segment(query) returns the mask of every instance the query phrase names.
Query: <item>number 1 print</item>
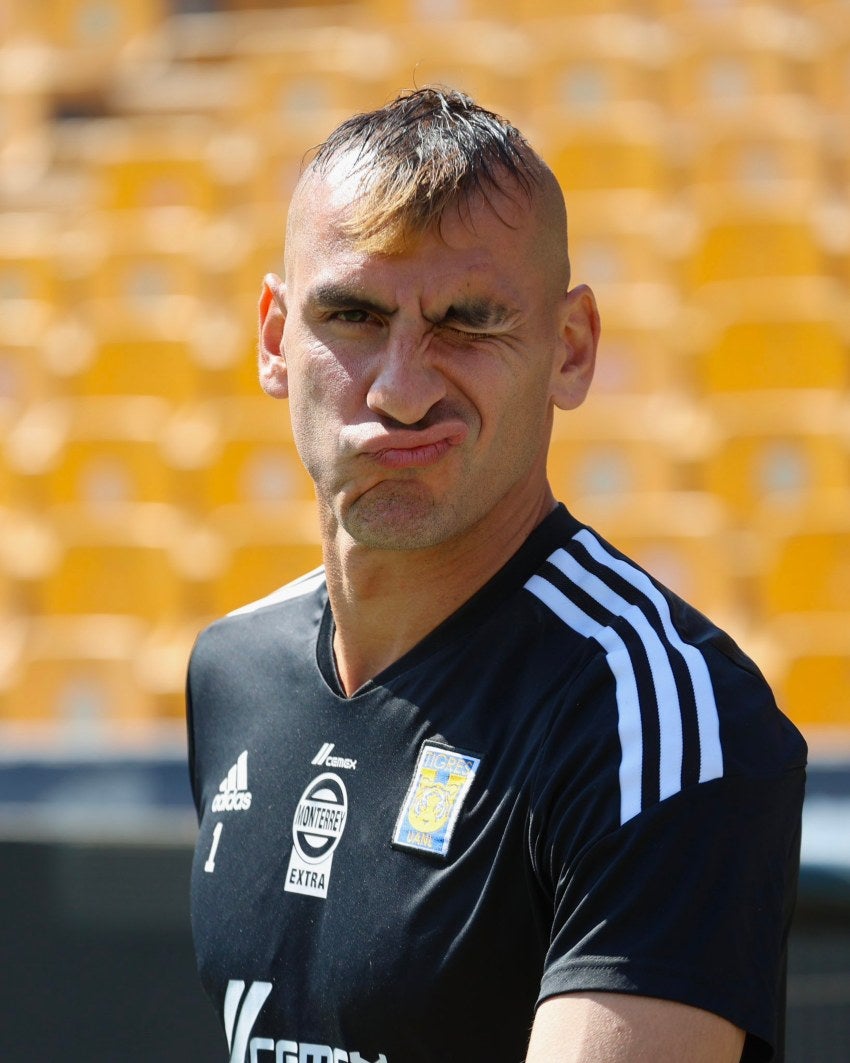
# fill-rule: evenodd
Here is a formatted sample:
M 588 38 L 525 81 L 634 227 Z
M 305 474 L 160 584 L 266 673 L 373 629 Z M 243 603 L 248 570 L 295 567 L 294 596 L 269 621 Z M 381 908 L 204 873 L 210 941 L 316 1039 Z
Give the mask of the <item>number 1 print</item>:
M 215 868 L 215 856 L 220 840 L 223 828 L 223 823 L 219 821 L 215 825 L 212 842 L 209 855 L 204 866 L 205 873 L 213 873 Z

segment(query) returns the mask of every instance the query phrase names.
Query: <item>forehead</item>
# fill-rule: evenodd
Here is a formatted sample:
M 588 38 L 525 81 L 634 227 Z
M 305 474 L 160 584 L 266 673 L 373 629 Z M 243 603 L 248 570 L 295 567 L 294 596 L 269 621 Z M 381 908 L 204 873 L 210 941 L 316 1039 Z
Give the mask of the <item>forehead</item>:
M 519 194 L 514 198 L 501 194 L 492 203 L 482 198 L 456 203 L 445 212 L 439 226 L 426 231 L 395 252 L 362 251 L 355 236 L 347 230 L 361 186 L 349 173 L 332 173 L 313 178 L 299 192 L 288 234 L 287 261 L 287 285 L 302 287 L 339 274 L 366 283 L 370 277 L 381 275 L 420 281 L 423 287 L 435 288 L 464 281 L 466 288 L 487 284 L 519 291 L 535 270 L 535 232 L 537 221 L 532 205 Z

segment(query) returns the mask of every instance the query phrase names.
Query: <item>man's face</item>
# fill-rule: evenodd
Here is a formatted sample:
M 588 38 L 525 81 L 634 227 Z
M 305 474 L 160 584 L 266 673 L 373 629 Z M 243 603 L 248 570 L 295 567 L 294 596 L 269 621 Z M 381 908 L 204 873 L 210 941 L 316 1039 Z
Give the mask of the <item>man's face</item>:
M 569 353 L 564 327 L 566 277 L 554 279 L 540 253 L 540 225 L 524 199 L 499 203 L 500 218 L 483 202 L 444 218 L 440 233 L 428 232 L 400 254 L 383 254 L 360 251 L 339 225 L 349 212 L 351 196 L 343 183 L 313 181 L 308 204 L 302 207 L 288 256 L 287 282 L 276 300 L 285 314 L 279 360 L 264 371 L 265 387 L 275 395 L 288 394 L 295 441 L 304 464 L 314 480 L 326 535 L 343 529 L 353 541 L 372 548 L 400 550 L 433 547 L 462 535 L 483 519 L 508 520 L 545 493 L 545 462 L 554 403 L 576 406 L 582 397 L 565 402 L 563 364 Z

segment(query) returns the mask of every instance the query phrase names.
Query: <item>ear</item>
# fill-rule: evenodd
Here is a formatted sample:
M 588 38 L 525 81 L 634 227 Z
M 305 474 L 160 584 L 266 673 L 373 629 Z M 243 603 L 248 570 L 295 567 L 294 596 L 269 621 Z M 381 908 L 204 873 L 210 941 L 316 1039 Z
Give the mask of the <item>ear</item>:
M 559 317 L 559 324 L 561 340 L 557 362 L 553 368 L 553 401 L 558 408 L 565 410 L 575 409 L 584 401 L 592 381 L 600 332 L 600 320 L 595 298 L 590 288 L 585 285 L 580 285 L 567 292 L 562 302 Z
M 286 398 L 288 394 L 288 382 L 285 356 L 283 349 L 283 335 L 286 316 L 286 290 L 285 285 L 276 274 L 268 274 L 264 279 L 259 304 L 259 376 L 261 385 L 266 393 L 276 398 Z

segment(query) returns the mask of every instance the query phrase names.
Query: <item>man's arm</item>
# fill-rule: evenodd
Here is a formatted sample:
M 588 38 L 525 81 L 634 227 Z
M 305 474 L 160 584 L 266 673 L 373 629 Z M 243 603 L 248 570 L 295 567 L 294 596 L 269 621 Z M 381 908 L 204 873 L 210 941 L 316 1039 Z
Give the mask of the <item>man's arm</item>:
M 744 1045 L 744 1032 L 723 1018 L 692 1006 L 653 998 L 605 992 L 568 994 L 548 999 L 540 1005 L 534 1022 L 526 1063 L 739 1063 Z

